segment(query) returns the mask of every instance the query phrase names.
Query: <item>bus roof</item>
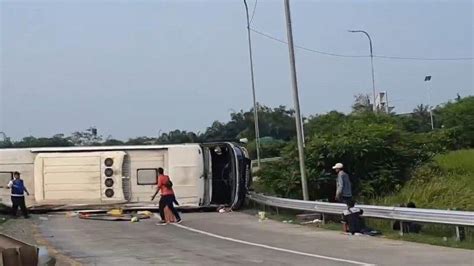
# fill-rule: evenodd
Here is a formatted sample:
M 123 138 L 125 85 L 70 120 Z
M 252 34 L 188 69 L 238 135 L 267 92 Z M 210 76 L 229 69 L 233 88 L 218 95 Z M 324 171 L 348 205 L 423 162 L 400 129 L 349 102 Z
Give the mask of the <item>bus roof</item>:
M 31 148 L 30 151 L 34 153 L 47 152 L 65 152 L 100 151 L 104 151 L 127 150 L 152 150 L 167 149 L 173 147 L 193 146 L 200 145 L 197 143 L 189 143 L 191 144 L 186 144 L 164 145 L 136 145 L 114 146 L 102 146 L 72 147 L 53 147 L 35 148 Z

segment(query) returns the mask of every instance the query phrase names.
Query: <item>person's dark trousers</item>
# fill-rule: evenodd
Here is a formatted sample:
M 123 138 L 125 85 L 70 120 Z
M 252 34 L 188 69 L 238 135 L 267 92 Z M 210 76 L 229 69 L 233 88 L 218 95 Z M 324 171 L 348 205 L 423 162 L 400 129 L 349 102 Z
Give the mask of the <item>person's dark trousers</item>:
M 27 208 L 25 202 L 25 198 L 21 196 L 17 197 L 13 196 L 11 197 L 12 205 L 12 214 L 15 218 L 17 214 L 17 211 L 19 206 L 21 210 L 24 217 L 27 218 L 28 216 Z
M 173 195 L 163 195 L 165 196 L 161 196 L 159 203 L 159 210 L 162 221 L 166 221 L 165 220 L 164 210 L 167 205 L 169 209 L 170 209 L 177 220 L 181 220 L 180 216 L 178 212 L 175 208 L 174 206 L 175 196 Z
M 350 197 L 342 196 L 340 200 L 340 202 L 345 203 L 347 205 L 352 199 L 352 197 Z

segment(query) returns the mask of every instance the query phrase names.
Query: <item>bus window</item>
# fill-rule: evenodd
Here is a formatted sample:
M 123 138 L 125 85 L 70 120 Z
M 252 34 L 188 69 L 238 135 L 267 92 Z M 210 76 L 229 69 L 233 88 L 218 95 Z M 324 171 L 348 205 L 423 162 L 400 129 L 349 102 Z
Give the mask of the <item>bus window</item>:
M 0 172 L 0 187 L 7 187 L 8 182 L 13 179 L 13 172 Z
M 157 175 L 158 177 L 157 169 L 151 168 L 153 169 L 147 168 L 149 169 L 138 169 L 137 172 L 137 184 L 140 185 L 156 185 L 157 183 Z

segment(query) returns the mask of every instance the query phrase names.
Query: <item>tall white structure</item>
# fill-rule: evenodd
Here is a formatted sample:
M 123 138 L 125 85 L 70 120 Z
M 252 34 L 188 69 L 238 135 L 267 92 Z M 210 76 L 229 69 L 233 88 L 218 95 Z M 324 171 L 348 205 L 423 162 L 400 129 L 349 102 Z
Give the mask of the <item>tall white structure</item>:
M 380 91 L 377 96 L 376 99 L 375 106 L 377 111 L 389 113 L 395 107 L 390 107 L 389 104 L 388 95 L 387 91 Z

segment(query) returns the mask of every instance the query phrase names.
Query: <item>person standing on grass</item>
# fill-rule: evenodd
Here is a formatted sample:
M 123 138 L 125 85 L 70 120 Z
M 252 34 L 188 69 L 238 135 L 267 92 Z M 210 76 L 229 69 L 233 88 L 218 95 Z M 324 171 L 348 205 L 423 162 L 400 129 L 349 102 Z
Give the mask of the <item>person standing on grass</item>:
M 20 173 L 18 172 L 14 172 L 13 175 L 13 179 L 9 182 L 7 186 L 11 189 L 12 213 L 13 217 L 17 217 L 17 211 L 19 206 L 22 212 L 22 213 L 25 218 L 29 218 L 26 205 L 25 202 L 25 197 L 24 195 L 25 191 L 28 196 L 30 195 L 27 189 L 24 184 L 24 182 L 20 177 Z
M 161 190 L 161 195 L 159 203 L 159 211 L 161 219 L 160 224 L 166 224 L 165 208 L 168 207 L 175 217 L 177 223 L 181 223 L 182 219 L 173 204 L 177 202 L 175 196 L 174 191 L 172 187 L 172 183 L 168 175 L 164 175 L 164 169 L 159 167 L 158 172 L 159 176 L 158 177 L 158 181 L 157 190 L 152 197 L 152 201 Z
M 336 163 L 333 167 L 337 174 L 337 188 L 335 197 L 336 201 L 342 202 L 346 204 L 352 200 L 352 194 L 351 183 L 349 177 L 349 175 L 344 171 L 344 167 L 342 163 Z

